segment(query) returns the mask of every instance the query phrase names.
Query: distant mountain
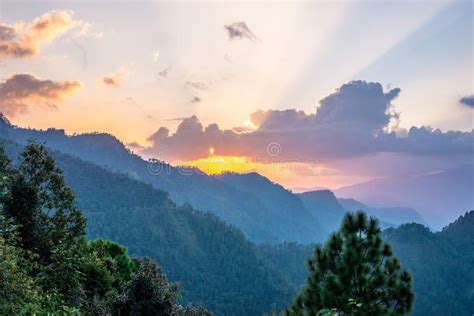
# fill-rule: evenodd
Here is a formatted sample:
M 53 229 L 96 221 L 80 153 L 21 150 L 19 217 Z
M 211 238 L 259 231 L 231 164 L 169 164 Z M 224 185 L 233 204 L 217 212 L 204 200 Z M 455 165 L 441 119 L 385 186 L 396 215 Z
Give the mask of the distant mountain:
M 474 211 L 470 211 L 464 215 L 459 218 L 454 222 L 445 227 L 440 233 L 440 234 L 451 241 L 459 249 L 464 252 L 468 254 L 472 262 L 474 262 Z
M 323 187 L 293 187 L 289 189 L 291 190 L 291 192 L 295 193 L 295 194 L 307 192 L 316 191 L 324 190 L 328 190 L 327 188 Z
M 353 211 L 363 210 L 369 214 L 369 215 L 377 217 L 381 221 L 381 225 L 383 228 L 387 228 L 391 226 L 398 226 L 402 224 L 409 223 L 418 223 L 426 225 L 425 221 L 421 217 L 414 209 L 406 207 L 372 207 L 354 199 L 347 199 L 339 198 L 338 201 L 346 211 L 355 212 Z
M 297 195 L 301 200 L 306 209 L 308 209 L 314 218 L 330 233 L 338 229 L 343 217 L 346 212 L 340 204 L 332 191 L 326 190 L 317 190 L 319 191 L 314 191 L 297 194 Z
M 467 161 L 464 166 L 432 173 L 424 175 L 416 176 L 379 179 L 338 189 L 335 192 L 338 197 L 349 198 L 353 198 L 367 203 L 374 206 L 407 206 L 416 209 L 434 228 L 439 229 L 447 223 L 453 220 L 461 214 L 466 211 L 474 208 L 474 196 L 473 192 L 474 182 L 474 167 L 473 162 Z
M 222 182 L 250 195 L 254 196 L 259 200 L 266 210 L 273 210 L 269 213 L 268 211 L 262 213 L 259 220 L 281 236 L 281 240 L 292 241 L 299 240 L 307 243 L 324 240 L 327 235 L 326 231 L 320 223 L 312 215 L 303 205 L 300 199 L 295 195 L 278 184 L 272 182 L 267 178 L 256 173 L 239 174 L 233 173 L 227 173 L 215 177 Z M 301 231 L 295 232 L 293 227 L 298 227 Z
M 288 258 L 294 262 L 299 259 L 304 266 L 305 252 L 298 246 L 287 248 L 266 245 L 259 248 L 248 240 L 239 230 L 224 223 L 212 214 L 199 212 L 188 205 L 179 207 L 171 201 L 167 193 L 132 178 L 128 175 L 110 172 L 96 165 L 62 153 L 54 152 L 57 164 L 63 171 L 67 185 L 74 190 L 79 207 L 88 219 L 88 238 L 106 238 L 127 246 L 131 255 L 152 257 L 162 267 L 171 281 L 179 282 L 182 287 L 184 302 L 190 301 L 202 303 L 217 315 L 260 315 L 273 309 L 281 309 L 289 303 L 296 292 L 296 286 L 288 275 L 293 275 L 279 264 L 281 258 Z M 12 157 L 17 157 L 22 146 L 7 141 L 7 153 Z M 295 254 L 300 254 L 293 259 Z
M 419 224 L 405 224 L 396 229 L 392 228 L 385 231 L 385 238 L 393 247 L 394 251 L 406 268 L 412 273 L 415 293 L 415 307 L 413 315 L 474 315 L 474 238 L 474 211 L 471 211 L 446 227 L 441 232 L 433 233 L 427 228 Z
M 321 227 L 315 220 L 310 217 L 305 209 L 298 206 L 289 213 L 289 209 L 274 208 L 279 204 L 272 204 L 241 186 L 235 186 L 222 180 L 218 177 L 208 176 L 199 171 L 189 168 L 184 169 L 174 167 L 162 162 L 155 162 L 151 163 L 132 153 L 116 138 L 108 134 L 97 133 L 67 136 L 63 130 L 49 129 L 44 131 L 14 127 L 10 125 L 8 121 L 1 121 L 0 126 L 0 136 L 24 145 L 30 138 L 45 143 L 48 147 L 80 158 L 87 161 L 93 162 L 112 171 L 123 172 L 137 179 L 151 184 L 156 188 L 169 192 L 171 198 L 180 205 L 187 203 L 203 211 L 209 211 L 228 223 L 234 225 L 240 229 L 253 241 L 260 242 L 277 243 L 287 241 L 306 243 L 321 241 L 324 236 L 321 232 Z M 272 199 L 284 201 L 291 194 L 286 191 L 282 191 L 280 186 L 267 182 L 265 188 L 267 193 L 271 186 L 275 186 Z M 286 225 L 289 219 L 293 225 Z M 254 187 L 259 190 L 258 186 Z

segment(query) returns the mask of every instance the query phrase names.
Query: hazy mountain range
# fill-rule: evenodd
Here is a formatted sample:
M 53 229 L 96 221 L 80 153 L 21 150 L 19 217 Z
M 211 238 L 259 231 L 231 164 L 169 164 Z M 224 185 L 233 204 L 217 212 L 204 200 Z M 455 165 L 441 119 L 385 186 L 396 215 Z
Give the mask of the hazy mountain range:
M 5 138 L 24 144 L 30 139 L 35 139 L 40 142 L 45 142 L 49 147 L 95 163 L 112 171 L 124 172 L 159 189 L 165 190 L 177 204 L 188 203 L 201 210 L 211 212 L 227 222 L 238 227 L 251 239 L 258 242 L 278 243 L 284 241 L 294 241 L 304 243 L 321 241 L 334 229 L 345 210 L 367 209 L 369 213 L 378 217 L 387 226 L 411 222 L 426 223 L 415 211 L 406 206 L 408 202 L 400 207 L 398 201 L 386 202 L 379 208 L 381 198 L 377 201 L 361 193 L 371 191 L 359 189 L 374 186 L 369 184 L 344 188 L 336 191 L 337 197 L 352 197 L 364 202 L 373 201 L 368 206 L 357 201 L 350 203 L 346 200 L 336 200 L 335 196 L 327 193 L 319 193 L 318 204 L 327 203 L 326 211 L 333 215 L 332 225 L 322 224 L 324 220 L 316 219 L 306 194 L 295 194 L 279 185 L 256 173 L 208 176 L 192 168 L 181 169 L 162 162 L 151 163 L 132 153 L 116 138 L 108 134 L 86 134 L 67 136 L 63 130 L 51 129 L 43 131 L 13 127 L 6 121 L 1 121 L 0 131 Z M 470 189 L 468 180 L 463 174 L 464 188 L 456 193 L 458 198 L 454 204 L 460 215 L 464 211 L 472 208 L 472 196 L 465 192 Z M 387 190 L 393 197 L 397 191 L 390 181 L 386 186 L 392 188 Z M 452 196 L 450 189 L 461 185 L 446 188 L 445 194 L 438 194 L 437 200 L 440 195 Z M 262 224 L 262 218 L 268 219 L 268 214 L 272 214 L 270 222 Z M 375 185 L 374 195 L 384 189 Z M 417 195 L 406 193 L 413 200 Z M 400 186 L 397 190 L 407 190 Z M 424 202 L 430 206 L 433 202 Z M 353 197 L 348 194 L 353 191 Z
M 348 198 L 352 198 L 363 201 L 368 204 L 377 207 L 395 206 L 408 207 L 416 209 L 426 221 L 436 229 L 439 229 L 456 218 L 465 211 L 474 208 L 474 167 L 472 161 L 466 161 L 465 165 L 458 167 L 428 174 L 413 176 L 402 176 L 394 178 L 379 179 L 364 183 L 341 188 L 335 191 L 338 197 Z

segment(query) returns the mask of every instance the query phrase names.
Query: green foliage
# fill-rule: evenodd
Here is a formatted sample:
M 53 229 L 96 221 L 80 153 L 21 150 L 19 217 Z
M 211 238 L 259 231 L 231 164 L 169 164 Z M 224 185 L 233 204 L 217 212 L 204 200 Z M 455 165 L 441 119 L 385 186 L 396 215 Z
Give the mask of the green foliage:
M 118 288 L 120 287 L 128 280 L 135 269 L 135 264 L 132 259 L 128 255 L 127 250 L 124 246 L 108 240 L 98 239 L 88 242 L 87 247 L 87 251 L 92 254 L 102 262 L 103 262 L 104 266 L 110 273 L 112 278 L 111 281 L 113 287 Z
M 391 243 L 395 252 L 402 263 L 413 276 L 414 291 L 416 296 L 413 313 L 414 316 L 431 315 L 474 315 L 474 210 L 459 218 L 440 232 L 431 232 L 428 228 L 418 224 L 406 224 L 394 229 L 389 229 L 384 232 L 386 240 Z
M 67 306 L 64 302 L 63 296 L 55 292 L 45 293 L 38 284 L 38 280 L 31 276 L 31 273 L 36 264 L 26 259 L 32 255 L 19 246 L 19 241 L 17 227 L 0 213 L 0 281 L 1 285 L 0 292 L 0 315 L 12 315 L 16 314 L 25 315 L 52 315 L 56 313 L 67 315 L 79 315 L 79 310 L 73 307 Z
M 0 278 L 1 282 L 0 293 L 0 314 L 5 315 L 12 314 L 20 309 L 26 304 L 37 302 L 38 291 L 35 287 L 33 280 L 28 273 L 31 267 L 23 257 L 21 249 L 15 247 L 17 240 L 16 231 L 16 227 L 10 223 L 0 214 Z
M 68 304 L 75 306 L 80 306 L 81 289 L 79 273 L 81 262 L 78 246 L 85 233 L 85 219 L 74 203 L 74 196 L 71 190 L 65 186 L 61 171 L 56 167 L 53 159 L 44 146 L 31 143 L 23 151 L 17 168 L 9 167 L 4 157 L 1 164 L 8 173 L 6 186 L 8 193 L 2 200 L 4 207 L 3 211 L 6 217 L 18 227 L 18 239 L 22 249 L 27 253 L 34 265 L 30 274 L 35 277 L 37 282 L 44 291 L 49 292 L 58 291 L 64 295 Z
M 150 305 L 154 312 L 169 316 L 169 306 L 183 314 L 185 310 L 176 303 L 179 293 L 177 286 L 168 283 L 157 267 L 150 261 L 137 270 L 125 247 L 107 240 L 85 241 L 85 219 L 76 206 L 73 192 L 65 185 L 62 173 L 56 166 L 53 158 L 42 145 L 31 143 L 22 151 L 17 168 L 12 166 L 0 146 L 0 279 L 2 285 L 0 291 L 0 314 L 37 315 L 111 315 L 113 303 L 128 297 L 133 293 L 133 301 Z M 148 301 L 149 289 L 157 297 L 164 292 L 167 305 L 156 305 L 154 300 Z M 189 306 L 186 310 L 192 315 L 201 315 L 206 310 Z M 143 273 L 150 277 L 151 283 L 135 283 Z M 121 315 L 131 315 L 126 311 L 121 311 Z
M 113 306 L 114 313 L 118 315 L 149 315 L 166 316 L 171 315 L 194 316 L 210 316 L 212 314 L 202 307 L 189 305 L 185 308 L 176 303 L 180 293 L 178 285 L 174 283 L 169 283 L 159 267 L 147 257 L 136 260 L 136 270 L 131 276 L 130 280 L 124 285 L 122 293 L 116 297 Z
M 177 306 L 175 303 L 179 295 L 179 290 L 177 285 L 168 283 L 160 269 L 148 258 L 144 258 L 137 262 L 137 270 L 132 276 L 130 280 L 126 285 L 122 294 L 118 297 L 114 303 L 114 309 L 117 314 L 130 315 L 171 315 L 177 313 Z
M 324 309 L 336 309 L 344 314 L 355 315 L 403 315 L 410 311 L 414 297 L 411 290 L 411 275 L 401 267 L 399 261 L 393 256 L 390 246 L 384 243 L 376 220 L 372 218 L 368 220 L 364 212 L 359 212 L 355 214 L 349 213 L 345 216 L 339 232 L 332 235 L 325 245 L 316 247 L 314 255 L 308 262 L 310 274 L 307 280 L 307 285 L 287 311 L 288 315 L 313 315 Z

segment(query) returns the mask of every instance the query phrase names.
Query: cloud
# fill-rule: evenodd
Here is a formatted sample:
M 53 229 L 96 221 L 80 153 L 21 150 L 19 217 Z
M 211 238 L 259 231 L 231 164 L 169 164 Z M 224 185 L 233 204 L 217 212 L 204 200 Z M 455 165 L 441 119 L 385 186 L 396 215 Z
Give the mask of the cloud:
M 208 89 L 208 85 L 206 83 L 198 81 L 188 81 L 184 84 L 188 87 L 191 88 L 198 90 L 206 90 Z
M 240 39 L 249 39 L 250 41 L 254 41 L 258 40 L 258 39 L 243 20 L 238 22 L 235 22 L 231 24 L 225 25 L 224 28 L 227 32 L 229 40 Z
M 92 23 L 80 20 L 76 20 L 74 24 L 77 29 L 76 37 L 82 38 L 99 39 L 103 38 L 104 37 L 104 33 L 102 32 L 98 32 L 92 31 L 92 27 L 93 25 Z
M 21 58 L 32 56 L 37 54 L 42 46 L 48 44 L 58 37 L 73 29 L 78 29 L 77 36 L 92 36 L 97 34 L 90 31 L 91 24 L 85 21 L 73 19 L 74 12 L 67 10 L 54 10 L 40 16 L 32 21 L 27 23 L 23 22 L 16 23 L 16 25 L 0 24 L 0 57 Z
M 315 117 L 316 123 L 321 125 L 328 124 L 340 124 L 354 126 L 362 126 L 370 132 L 377 132 L 388 126 L 391 119 L 396 119 L 397 115 L 392 112 L 392 102 L 399 94 L 401 90 L 398 88 L 392 89 L 385 94 L 380 83 L 368 83 L 364 81 L 353 81 L 343 85 L 333 93 L 319 101 L 320 106 L 317 110 L 317 114 Z
M 145 149 L 145 147 L 141 145 L 137 142 L 129 142 L 131 143 L 127 143 L 126 146 L 128 148 L 132 151 L 140 151 L 144 149 Z
M 179 117 L 175 118 L 165 119 L 165 121 L 182 121 L 188 118 L 186 117 Z
M 209 147 L 218 148 L 220 154 L 227 155 L 268 158 L 267 146 L 272 143 L 278 143 L 281 148 L 278 158 L 289 161 L 353 159 L 363 156 L 384 153 L 399 153 L 411 155 L 454 155 L 463 154 L 472 155 L 472 143 L 474 143 L 474 132 L 463 132 L 457 131 L 445 132 L 427 127 L 413 127 L 401 137 L 394 131 L 390 131 L 390 123 L 399 116 L 393 110 L 393 101 L 402 91 L 398 88 L 384 92 L 381 84 L 362 81 L 353 81 L 343 85 L 334 92 L 319 101 L 319 106 L 314 114 L 294 109 L 282 110 L 258 110 L 250 115 L 250 122 L 255 126 L 254 130 L 245 129 L 223 130 L 215 123 L 204 127 L 196 116 L 182 120 L 175 133 L 171 133 L 167 128 L 161 128 L 148 139 L 152 145 L 141 152 L 148 156 L 165 155 L 170 159 L 181 160 L 191 160 L 207 156 Z
M 469 95 L 471 96 L 466 96 L 461 98 L 459 101 L 462 104 L 471 108 L 474 108 L 474 95 Z
M 0 24 L 0 41 L 7 41 L 11 40 L 15 37 L 15 33 L 16 33 L 14 28 L 5 24 Z
M 202 101 L 203 100 L 199 97 L 195 96 L 193 96 L 190 102 L 193 103 L 198 103 Z
M 127 105 L 134 106 L 139 106 L 139 105 L 136 101 L 132 96 L 129 96 L 124 99 L 126 100 L 124 100 Z
M 121 68 L 116 71 L 115 72 L 105 76 L 99 80 L 99 84 L 100 83 L 106 86 L 113 87 L 118 87 L 123 84 L 127 76 L 127 73 L 124 68 Z
M 57 82 L 49 80 L 42 80 L 30 74 L 15 74 L 0 83 L 0 111 L 10 117 L 14 117 L 22 113 L 26 112 L 28 108 L 40 106 L 50 108 L 56 108 L 57 104 L 62 102 L 65 97 L 73 94 L 80 89 L 81 83 L 77 81 L 63 81 Z
M 158 72 L 158 76 L 162 77 L 163 78 L 167 78 L 170 70 L 171 70 L 171 67 L 168 67 L 162 70 L 163 71 Z

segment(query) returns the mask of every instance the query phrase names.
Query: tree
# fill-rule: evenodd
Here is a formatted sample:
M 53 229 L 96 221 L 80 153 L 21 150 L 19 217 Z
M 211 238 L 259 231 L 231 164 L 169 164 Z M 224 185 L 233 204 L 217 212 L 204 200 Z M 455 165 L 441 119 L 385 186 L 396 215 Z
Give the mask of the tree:
M 63 294 L 67 303 L 73 306 L 81 306 L 82 290 L 80 268 L 82 264 L 80 249 L 85 236 L 85 219 L 80 211 L 76 207 L 72 190 L 65 185 L 61 171 L 56 167 L 54 159 L 43 145 L 29 143 L 21 153 L 18 168 L 12 168 L 2 148 L 0 155 L 0 166 L 6 174 L 6 189 L 8 193 L 1 200 L 4 206 L 5 217 L 13 222 L 17 229 L 20 246 L 34 264 L 30 274 L 35 278 L 43 291 L 52 293 L 57 290 Z
M 136 260 L 136 270 L 132 275 L 129 282 L 124 286 L 123 291 L 116 299 L 114 306 L 114 313 L 120 315 L 148 315 L 167 316 L 171 315 L 196 316 L 211 316 L 212 314 L 205 309 L 201 307 L 188 306 L 184 308 L 176 302 L 180 295 L 178 284 L 173 283 L 169 283 L 159 267 L 151 260 L 147 257 Z
M 33 280 L 28 274 L 31 267 L 23 257 L 22 249 L 15 247 L 18 241 L 16 227 L 2 215 L 3 205 L 0 201 L 0 315 L 13 314 L 18 311 L 26 304 L 30 303 L 37 298 L 37 292 L 34 286 Z M 5 177 L 2 171 L 4 168 L 0 172 L 0 200 L 4 200 L 7 194 L 5 183 Z M 0 146 L 0 156 L 3 154 L 2 148 Z M 0 168 L 3 166 L 0 162 Z M 4 160 L 0 157 L 0 161 Z
M 411 287 L 411 275 L 401 267 L 398 259 L 394 257 L 390 245 L 383 242 L 380 228 L 375 218 L 367 219 L 366 213 L 358 212 L 356 214 L 348 213 L 343 220 L 340 230 L 332 235 L 324 246 L 317 246 L 313 256 L 308 262 L 309 275 L 306 286 L 297 297 L 291 307 L 285 312 L 289 315 L 316 315 L 322 310 L 330 310 L 334 309 L 343 314 L 354 315 L 402 315 L 408 313 L 411 309 L 414 298 Z
M 21 243 L 18 235 L 18 227 L 10 220 L 5 218 L 3 214 L 3 202 L 9 194 L 5 182 L 6 178 L 2 171 L 7 170 L 3 168 L 0 172 L 0 285 L 0 315 L 11 315 L 15 314 L 28 315 L 32 314 L 47 315 L 51 315 L 55 313 L 71 315 L 79 314 L 77 309 L 64 305 L 61 295 L 56 293 L 44 293 L 31 275 L 34 264 L 28 259 L 32 254 L 27 252 L 19 246 Z M 0 146 L 0 162 L 3 151 Z
M 10 196 L 5 202 L 5 214 L 14 220 L 19 227 L 19 234 L 24 248 L 34 252 L 47 264 L 55 248 L 59 246 L 67 248 L 73 245 L 85 235 L 85 218 L 75 205 L 73 191 L 65 185 L 62 173 L 56 166 L 53 158 L 42 144 L 28 143 L 21 155 L 18 169 L 9 169 L 9 184 Z M 5 163 L 1 163 L 3 169 L 9 168 Z M 4 157 L 1 161 L 6 161 Z
M 172 315 L 176 313 L 175 301 L 179 295 L 179 291 L 177 285 L 168 283 L 160 268 L 156 266 L 154 262 L 147 258 L 137 260 L 137 270 L 132 276 L 130 280 L 125 286 L 123 294 L 119 297 L 115 303 L 115 307 L 119 315 Z
M 82 251 L 84 261 L 81 270 L 84 277 L 83 282 L 84 289 L 89 301 L 94 303 L 88 306 L 90 312 L 90 310 L 101 306 L 105 308 L 109 308 L 110 303 L 122 287 L 130 278 L 135 269 L 135 265 L 132 259 L 128 256 L 127 249 L 123 246 L 108 240 L 98 239 L 86 243 Z

